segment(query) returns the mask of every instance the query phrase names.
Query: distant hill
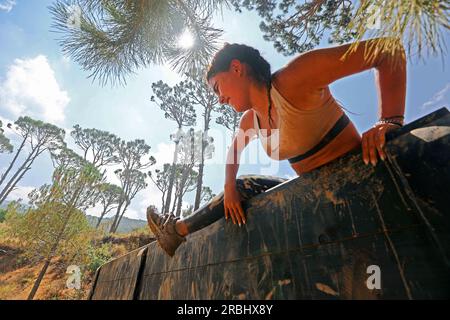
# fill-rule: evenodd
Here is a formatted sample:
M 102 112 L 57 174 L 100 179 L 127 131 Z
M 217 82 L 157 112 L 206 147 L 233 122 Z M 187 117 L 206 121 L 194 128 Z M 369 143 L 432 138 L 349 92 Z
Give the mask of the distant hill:
M 12 201 L 6 200 L 0 205 L 0 209 L 6 209 L 8 206 Z M 25 208 L 28 208 L 29 207 L 28 200 L 25 200 L 21 199 L 23 200 L 19 203 Z
M 132 219 L 125 217 L 123 217 L 118 228 L 117 233 L 128 233 L 136 229 L 141 228 L 147 226 L 147 222 L 144 220 Z M 105 230 L 109 231 L 109 226 L 113 223 L 113 218 L 103 218 L 100 226 L 104 226 Z M 87 220 L 94 228 L 99 218 L 90 215 L 86 215 Z M 1 206 L 0 204 L 0 209 L 6 209 L 8 205 L 11 201 L 5 201 Z
M 132 219 L 125 217 L 123 217 L 118 228 L 117 233 L 128 233 L 134 230 L 139 228 L 146 227 L 148 223 L 144 220 Z M 101 223 L 100 226 L 104 226 L 107 231 L 109 231 L 109 227 L 112 223 L 113 222 L 113 218 L 103 218 Z M 93 216 L 89 215 L 85 215 L 89 223 L 93 226 L 95 226 L 98 220 L 98 217 Z

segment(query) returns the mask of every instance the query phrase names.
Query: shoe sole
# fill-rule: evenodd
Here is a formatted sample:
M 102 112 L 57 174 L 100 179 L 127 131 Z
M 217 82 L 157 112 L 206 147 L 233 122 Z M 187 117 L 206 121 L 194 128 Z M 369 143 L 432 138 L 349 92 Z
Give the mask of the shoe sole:
M 148 225 L 150 229 L 156 238 L 159 245 L 170 257 L 173 257 L 175 253 L 176 247 L 175 249 L 169 246 L 165 245 L 164 241 L 161 241 L 162 230 L 161 229 L 153 220 L 150 213 L 147 213 L 147 219 Z M 164 227 L 169 221 L 169 218 L 163 224 Z
M 148 225 L 150 229 L 157 239 L 158 239 L 161 232 L 161 229 L 159 227 L 153 220 L 150 213 L 147 213 L 147 219 Z

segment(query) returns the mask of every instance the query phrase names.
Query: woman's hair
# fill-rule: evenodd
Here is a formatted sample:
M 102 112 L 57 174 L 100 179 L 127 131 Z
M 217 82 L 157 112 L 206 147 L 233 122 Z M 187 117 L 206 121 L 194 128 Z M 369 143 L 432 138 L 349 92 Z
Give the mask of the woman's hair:
M 269 126 L 272 120 L 270 111 L 272 106 L 270 93 L 271 85 L 271 79 L 272 77 L 270 64 L 263 58 L 258 50 L 249 46 L 241 44 L 233 44 L 225 43 L 224 47 L 216 53 L 210 65 L 206 74 L 206 80 L 209 81 L 214 76 L 219 73 L 228 71 L 230 64 L 233 59 L 237 59 L 242 63 L 249 65 L 249 75 L 258 83 L 266 87 L 268 95 L 268 100 Z

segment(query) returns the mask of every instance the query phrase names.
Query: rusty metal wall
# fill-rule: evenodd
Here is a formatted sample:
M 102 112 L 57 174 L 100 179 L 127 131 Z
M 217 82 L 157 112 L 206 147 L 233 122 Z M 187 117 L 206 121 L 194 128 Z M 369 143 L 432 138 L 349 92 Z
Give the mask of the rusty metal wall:
M 450 227 L 450 113 L 445 107 L 389 134 L 387 145 L 388 159 L 375 167 L 363 165 L 361 151 L 357 150 L 318 169 L 282 184 L 249 200 L 247 224 L 240 228 L 222 219 L 191 235 L 171 259 L 154 242 L 99 268 L 90 298 L 95 299 L 422 299 L 450 297 L 449 241 Z M 381 289 L 368 289 L 366 282 L 370 275 L 366 269 L 372 265 L 379 266 L 381 274 Z

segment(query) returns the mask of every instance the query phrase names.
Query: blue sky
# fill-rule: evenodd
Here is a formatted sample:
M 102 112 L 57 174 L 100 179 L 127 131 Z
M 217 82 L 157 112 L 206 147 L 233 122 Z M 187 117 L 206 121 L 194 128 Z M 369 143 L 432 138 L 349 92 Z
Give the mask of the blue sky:
M 167 66 L 155 66 L 139 70 L 135 75 L 128 77 L 126 87 L 102 87 L 87 78 L 88 74 L 69 58 L 63 56 L 56 41 L 57 35 L 50 32 L 51 18 L 47 7 L 52 1 L 12 0 L 0 0 L 0 119 L 5 122 L 16 120 L 19 115 L 27 115 L 59 125 L 69 131 L 73 125 L 78 124 L 84 128 L 95 128 L 111 132 L 126 140 L 142 138 L 152 147 L 151 154 L 156 157 L 158 166 L 171 161 L 173 148 L 168 136 L 175 131 L 175 123 L 165 119 L 158 107 L 150 102 L 151 83 L 161 80 L 173 85 L 181 78 Z M 405 121 L 409 122 L 444 106 L 449 106 L 450 94 L 450 77 L 440 57 L 429 57 L 423 62 L 409 60 Z M 361 134 L 370 128 L 377 120 L 377 99 L 372 70 L 339 80 L 331 85 L 331 89 L 336 98 L 352 113 L 348 114 Z M 258 25 L 260 20 L 254 13 L 239 14 L 225 10 L 223 17 L 216 17 L 215 25 L 225 30 L 223 41 L 243 43 L 256 47 L 271 64 L 273 72 L 285 64 L 293 57 L 285 57 L 275 51 L 270 43 L 263 41 Z M 216 155 L 206 166 L 204 183 L 212 188 L 215 193 L 221 192 L 224 179 L 224 169 L 223 160 L 226 147 L 231 140 L 230 132 L 225 136 L 223 127 L 215 126 L 212 133 L 217 135 Z M 269 173 L 284 177 L 294 177 L 294 172 L 285 161 L 275 163 L 266 156 L 261 149 L 258 141 L 252 141 L 242 158 L 248 159 L 257 154 L 258 164 L 242 164 L 239 173 Z M 33 188 L 49 182 L 52 170 L 50 159 L 46 156 L 39 159 L 11 195 L 10 199 L 24 198 Z M 149 187 L 137 196 L 126 215 L 133 218 L 145 218 L 145 208 L 150 204 L 160 205 L 160 195 L 149 180 Z M 0 154 L 0 171 L 9 164 L 11 156 Z M 190 194 L 185 200 L 192 202 L 194 194 Z M 115 182 L 114 175 L 109 174 L 110 182 Z M 71 138 L 67 132 L 66 141 L 71 144 Z M 94 214 L 99 211 L 93 208 L 89 213 Z M 449 42 L 448 32 L 445 41 Z

